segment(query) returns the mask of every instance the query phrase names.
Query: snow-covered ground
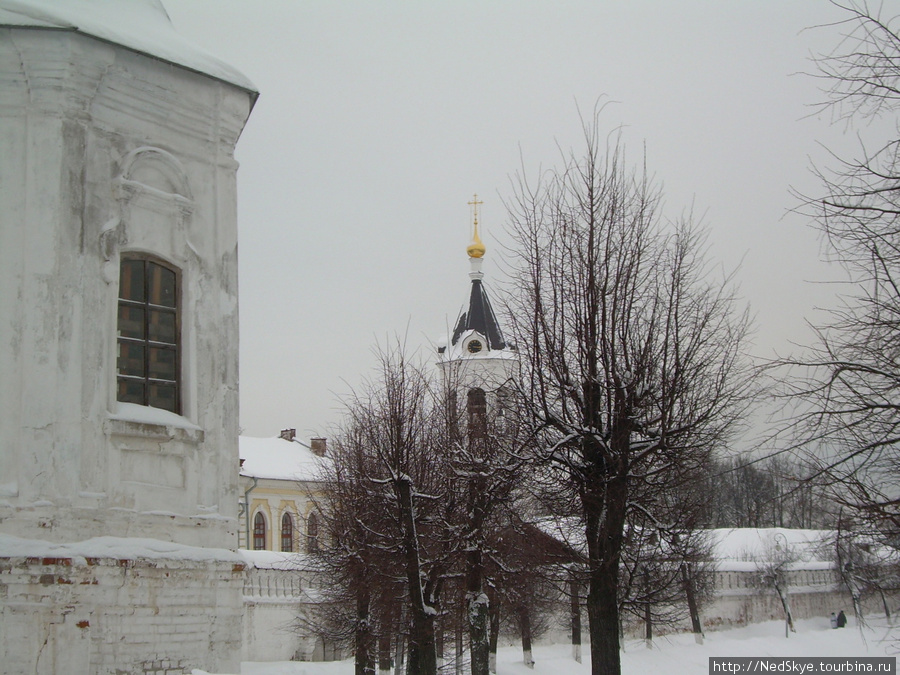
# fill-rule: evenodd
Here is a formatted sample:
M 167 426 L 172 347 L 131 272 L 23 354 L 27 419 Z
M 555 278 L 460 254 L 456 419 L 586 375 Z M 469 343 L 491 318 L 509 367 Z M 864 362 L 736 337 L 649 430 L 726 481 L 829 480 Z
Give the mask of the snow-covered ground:
M 709 657 L 736 657 L 773 656 L 796 657 L 873 657 L 896 656 L 900 648 L 900 629 L 891 629 L 882 617 L 869 617 L 869 626 L 861 631 L 850 617 L 847 629 L 831 629 L 827 618 L 798 621 L 797 632 L 785 639 L 783 622 L 768 622 L 727 631 L 707 633 L 703 646 L 696 644 L 692 635 L 675 635 L 655 640 L 653 648 L 648 650 L 643 641 L 628 641 L 622 654 L 622 675 L 644 675 L 650 673 L 697 675 L 709 673 Z M 523 665 L 521 650 L 513 647 L 501 649 L 498 655 L 498 675 L 588 675 L 590 671 L 589 656 L 586 648 L 583 663 L 579 664 L 571 659 L 571 647 L 567 645 L 538 646 L 534 650 L 535 668 L 530 670 Z M 353 675 L 353 664 L 351 660 L 331 663 L 243 663 L 242 675 Z M 445 673 L 452 674 L 453 669 L 444 669 Z

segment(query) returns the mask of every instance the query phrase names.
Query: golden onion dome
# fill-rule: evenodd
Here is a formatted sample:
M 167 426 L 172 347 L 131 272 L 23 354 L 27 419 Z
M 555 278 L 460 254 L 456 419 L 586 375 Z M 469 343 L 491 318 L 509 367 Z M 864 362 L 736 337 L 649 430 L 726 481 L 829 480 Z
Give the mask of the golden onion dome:
M 473 237 L 472 241 L 466 250 L 469 258 L 480 258 L 484 256 L 486 249 L 480 238 L 478 230 L 478 206 L 484 202 L 479 201 L 476 194 L 469 205 L 473 207 Z
M 478 234 L 477 227 L 477 221 L 476 223 L 476 227 L 472 242 L 470 244 L 466 249 L 467 253 L 470 258 L 480 258 L 484 256 L 486 249 Z

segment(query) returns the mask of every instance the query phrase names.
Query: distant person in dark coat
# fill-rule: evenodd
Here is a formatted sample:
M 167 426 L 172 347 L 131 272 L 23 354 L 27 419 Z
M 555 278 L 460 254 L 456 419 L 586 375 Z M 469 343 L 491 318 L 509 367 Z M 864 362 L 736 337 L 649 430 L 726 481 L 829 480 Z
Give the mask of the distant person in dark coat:
M 837 628 L 841 628 L 845 627 L 847 620 L 846 615 L 842 609 L 837 616 Z

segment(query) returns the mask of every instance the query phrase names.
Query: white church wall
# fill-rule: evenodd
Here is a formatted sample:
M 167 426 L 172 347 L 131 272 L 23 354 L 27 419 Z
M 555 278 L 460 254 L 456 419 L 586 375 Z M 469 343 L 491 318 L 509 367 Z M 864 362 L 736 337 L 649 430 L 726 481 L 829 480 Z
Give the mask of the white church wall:
M 238 361 L 236 168 L 233 151 L 256 93 L 71 30 L 0 28 L 0 280 L 0 545 L 0 662 L 7 673 L 100 672 L 183 673 L 199 667 L 234 673 L 239 666 L 244 563 L 226 550 L 236 546 L 238 490 Z M 117 322 L 120 260 L 127 254 L 147 255 L 177 269 L 180 286 L 180 414 L 117 400 Z M 96 557 L 60 556 L 52 548 L 106 535 L 202 547 L 207 555 L 153 559 L 100 553 Z M 27 540 L 46 552 L 21 556 L 10 550 L 9 541 Z M 134 2 L 126 7 L 163 12 L 159 4 Z
M 235 170 L 232 150 L 252 103 L 248 92 L 72 32 L 1 29 L 0 62 L 4 76 L 0 123 L 3 157 L 20 157 L 22 161 L 4 163 L 0 190 L 4 211 L 0 256 L 0 366 L 5 374 L 0 383 L 0 500 L 0 530 L 20 535 L 39 527 L 45 539 L 84 537 L 102 532 L 127 533 L 213 546 L 229 546 L 237 525 L 237 299 Z M 150 253 L 181 270 L 182 416 L 161 417 L 116 402 L 116 322 L 119 262 L 123 252 Z

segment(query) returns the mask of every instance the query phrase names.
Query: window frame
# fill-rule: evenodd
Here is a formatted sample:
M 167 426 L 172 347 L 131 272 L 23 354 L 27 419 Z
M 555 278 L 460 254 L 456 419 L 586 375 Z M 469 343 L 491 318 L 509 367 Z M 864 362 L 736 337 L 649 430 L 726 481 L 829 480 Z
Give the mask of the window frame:
M 183 380 L 181 371 L 183 358 L 182 311 L 182 272 L 180 268 L 159 257 L 141 253 L 125 253 L 120 256 L 116 313 L 116 400 L 166 410 L 181 415 L 183 408 Z M 151 302 L 154 296 L 153 287 L 155 266 L 173 275 L 173 306 L 163 305 Z M 123 297 L 123 279 L 127 265 L 136 262 L 142 263 L 143 294 L 141 298 Z M 141 375 L 121 373 L 122 345 L 138 346 L 143 350 Z M 174 363 L 172 367 L 174 379 L 152 376 L 153 368 L 151 355 L 153 351 L 172 352 Z M 161 316 L 168 315 L 173 317 L 173 342 L 155 338 L 150 334 L 153 323 L 151 317 L 155 314 Z M 129 308 L 142 311 L 141 336 L 123 335 L 123 310 Z M 174 401 L 171 407 L 153 404 L 161 401 L 152 394 L 154 385 L 172 389 Z M 122 385 L 129 382 L 141 384 L 140 402 L 124 393 Z
M 285 511 L 282 515 L 281 522 L 281 552 L 293 552 L 294 536 L 294 521 L 289 511 Z
M 253 533 L 252 550 L 266 550 L 266 542 L 267 524 L 265 515 L 261 511 L 257 511 L 253 520 Z

